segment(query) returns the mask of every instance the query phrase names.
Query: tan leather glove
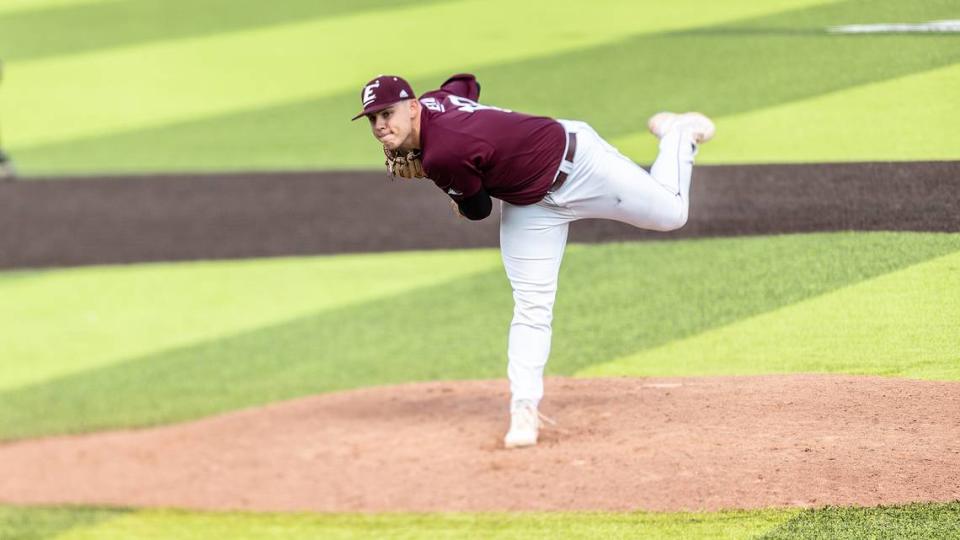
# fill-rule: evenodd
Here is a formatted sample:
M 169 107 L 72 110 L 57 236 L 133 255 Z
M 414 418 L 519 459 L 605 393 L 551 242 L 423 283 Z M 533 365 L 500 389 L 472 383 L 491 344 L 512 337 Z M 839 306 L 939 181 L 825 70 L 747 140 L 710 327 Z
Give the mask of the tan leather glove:
M 421 157 L 419 151 L 412 150 L 404 154 L 384 148 L 384 153 L 386 157 L 385 164 L 388 172 L 391 176 L 409 179 L 416 178 L 425 178 L 426 176 L 423 170 Z

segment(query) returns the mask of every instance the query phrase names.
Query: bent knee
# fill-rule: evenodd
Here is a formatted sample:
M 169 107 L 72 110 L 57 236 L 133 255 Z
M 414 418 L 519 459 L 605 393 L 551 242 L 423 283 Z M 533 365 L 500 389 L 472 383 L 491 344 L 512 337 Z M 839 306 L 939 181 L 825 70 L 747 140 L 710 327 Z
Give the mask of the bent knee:
M 678 214 L 677 219 L 672 223 L 673 227 L 669 230 L 676 230 L 680 229 L 685 226 L 688 220 L 688 209 L 685 205 Z
M 661 232 L 665 232 L 674 231 L 684 227 L 688 220 L 688 208 L 682 207 L 673 212 L 661 214 L 649 227 L 650 229 Z

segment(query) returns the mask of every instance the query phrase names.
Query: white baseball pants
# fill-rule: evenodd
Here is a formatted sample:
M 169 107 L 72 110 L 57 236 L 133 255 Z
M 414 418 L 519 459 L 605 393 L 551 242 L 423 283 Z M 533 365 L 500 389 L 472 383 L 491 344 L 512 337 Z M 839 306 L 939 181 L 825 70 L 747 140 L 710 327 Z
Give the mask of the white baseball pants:
M 500 240 L 503 263 L 513 290 L 515 307 L 508 338 L 508 372 L 511 388 L 511 409 L 523 404 L 538 404 L 543 395 L 543 373 L 550 352 L 552 313 L 558 285 L 558 274 L 567 239 L 570 222 L 585 218 L 603 218 L 624 222 L 639 228 L 661 231 L 675 230 L 686 224 L 689 205 L 689 189 L 696 146 L 689 134 L 674 129 L 661 139 L 658 156 L 649 173 L 629 159 L 600 137 L 594 129 L 584 122 L 560 120 L 568 132 L 576 133 L 577 145 L 572 167 L 565 184 L 536 204 L 523 206 L 502 202 Z

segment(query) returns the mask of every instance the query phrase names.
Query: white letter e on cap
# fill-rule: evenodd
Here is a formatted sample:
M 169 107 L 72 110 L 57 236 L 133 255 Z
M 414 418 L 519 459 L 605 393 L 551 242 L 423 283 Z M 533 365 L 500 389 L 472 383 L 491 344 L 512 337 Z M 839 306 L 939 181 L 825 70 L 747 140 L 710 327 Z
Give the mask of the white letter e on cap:
M 378 80 L 366 86 L 364 90 L 363 97 L 363 105 L 365 106 L 376 99 L 376 95 L 372 91 L 380 86 L 380 81 Z

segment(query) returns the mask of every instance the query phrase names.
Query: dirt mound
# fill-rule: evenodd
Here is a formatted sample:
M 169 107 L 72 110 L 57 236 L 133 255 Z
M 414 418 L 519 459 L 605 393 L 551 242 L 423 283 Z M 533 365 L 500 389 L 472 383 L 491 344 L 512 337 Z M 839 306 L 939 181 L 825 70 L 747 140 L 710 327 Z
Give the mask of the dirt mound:
M 366 389 L 312 397 L 161 428 L 17 442 L 0 445 L 0 501 L 14 503 L 71 503 L 223 509 L 342 511 L 434 511 L 631 509 L 667 510 L 870 504 L 960 500 L 960 384 L 867 377 L 803 375 L 788 376 L 697 378 L 548 379 L 544 411 L 559 423 L 545 430 L 538 448 L 504 451 L 499 443 L 507 424 L 505 381 L 435 382 Z

